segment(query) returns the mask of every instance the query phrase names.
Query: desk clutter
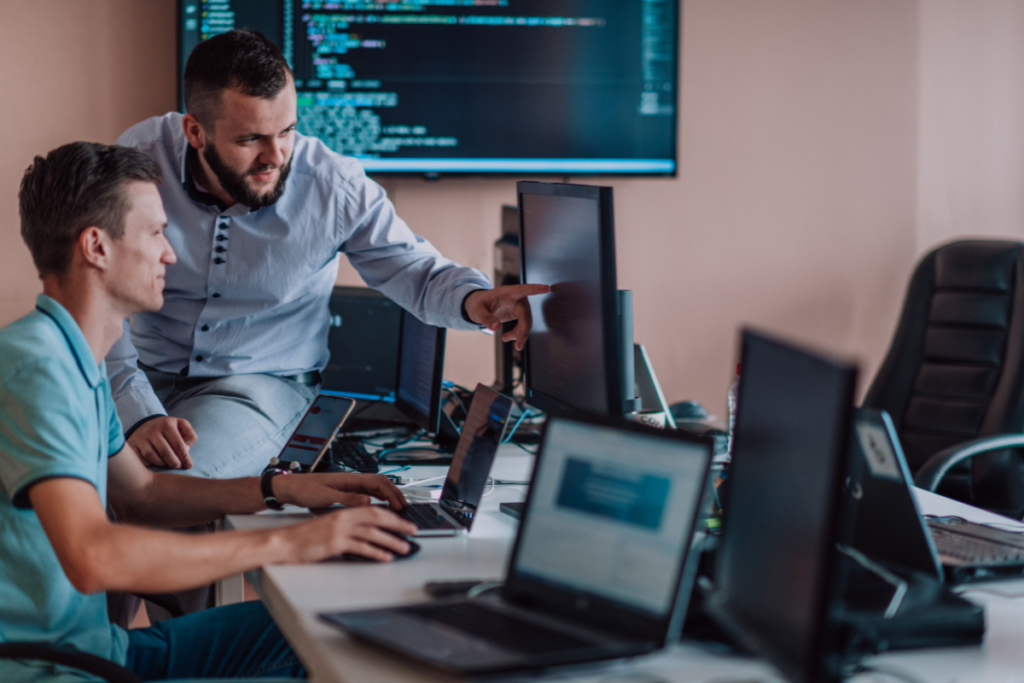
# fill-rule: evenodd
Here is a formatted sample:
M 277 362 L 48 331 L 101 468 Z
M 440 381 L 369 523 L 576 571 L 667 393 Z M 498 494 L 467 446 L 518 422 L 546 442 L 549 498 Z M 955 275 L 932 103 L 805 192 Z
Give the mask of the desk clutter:
M 546 414 L 524 503 L 502 503 L 501 510 L 520 519 L 504 576 L 431 583 L 425 590 L 440 600 L 438 604 L 322 613 L 322 619 L 358 639 L 450 673 L 466 675 L 531 671 L 653 652 L 681 639 L 703 642 L 722 651 L 750 653 L 766 658 L 790 681 L 835 681 L 862 671 L 865 657 L 886 651 L 981 644 L 985 631 L 985 609 L 954 593 L 957 584 L 1024 575 L 1024 538 L 1010 530 L 925 518 L 918 509 L 898 438 L 884 412 L 853 410 L 856 370 L 852 364 L 748 330 L 742 334 L 742 372 L 731 462 L 715 461 L 716 437 L 681 424 L 675 430 L 623 419 Z M 481 383 L 471 395 L 460 391 L 452 422 L 461 424 L 447 474 L 439 478 L 442 499 L 413 505 L 442 521 L 443 536 L 468 534 L 487 489 L 496 485 L 489 475 L 499 448 L 529 408 Z M 394 430 L 336 440 L 330 467 L 343 467 L 346 461 L 334 454 L 360 448 L 383 473 L 397 468 L 372 460 L 374 453 L 404 447 L 403 441 L 424 435 L 415 426 L 401 436 Z M 941 533 L 973 534 L 1002 550 L 993 560 L 955 558 L 956 549 L 940 541 Z M 428 551 L 436 534 L 421 522 Z M 548 632 L 563 634 L 558 638 L 523 635 Z
M 699 642 L 718 652 L 753 654 L 769 662 L 787 681 L 833 682 L 871 670 L 871 656 L 895 650 L 977 646 L 985 639 L 986 609 L 955 592 L 958 586 L 1024 576 L 1024 526 L 1010 520 L 1002 527 L 923 515 L 894 422 L 884 410 L 854 410 L 857 370 L 853 363 L 745 329 L 725 426 L 692 401 L 669 405 L 645 348 L 632 337 L 632 293 L 616 289 L 610 188 L 520 182 L 518 209 L 504 212 L 495 283 L 572 282 L 533 298 L 535 325 L 525 354 L 495 338 L 497 379 L 472 391 L 442 380 L 444 334 L 365 290 L 339 287 L 331 306 L 336 328 L 352 317 L 392 330 L 398 346 L 384 348 L 346 338 L 343 357 L 363 372 L 329 374 L 323 393 L 358 400 L 330 450 L 322 435 L 296 432 L 295 443 L 321 449 L 315 467 L 287 465 L 293 471 L 327 470 L 385 474 L 419 497 L 401 515 L 419 525 L 423 549 L 409 568 L 444 544 L 433 536 L 468 536 L 495 486 L 526 485 L 525 500 L 504 500 L 496 507 L 515 530 L 503 577 L 460 575 L 422 587 L 435 603 L 321 611 L 319 618 L 363 642 L 448 673 L 472 676 L 544 671 L 565 666 L 645 655 L 682 641 Z M 490 472 L 502 445 L 533 457 L 529 479 L 501 480 Z M 404 480 L 422 465 L 447 465 L 442 476 Z M 560 250 L 544 246 L 557 233 Z

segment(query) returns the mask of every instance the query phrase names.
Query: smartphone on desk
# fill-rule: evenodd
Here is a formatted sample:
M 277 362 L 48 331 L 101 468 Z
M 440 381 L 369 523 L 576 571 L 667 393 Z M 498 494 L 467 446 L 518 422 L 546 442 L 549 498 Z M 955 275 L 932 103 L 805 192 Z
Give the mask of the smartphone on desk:
M 327 453 L 334 438 L 353 410 L 357 400 L 348 397 L 320 394 L 312 403 L 278 457 L 280 464 L 287 468 L 293 463 L 298 463 L 305 472 L 313 471 Z

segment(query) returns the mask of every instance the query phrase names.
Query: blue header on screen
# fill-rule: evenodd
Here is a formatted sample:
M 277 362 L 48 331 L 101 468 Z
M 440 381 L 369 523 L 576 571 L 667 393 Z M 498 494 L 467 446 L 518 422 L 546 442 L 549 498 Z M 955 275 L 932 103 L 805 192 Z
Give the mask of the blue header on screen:
M 277 44 L 293 68 L 298 99 L 298 131 L 319 138 L 338 153 L 358 158 L 369 173 L 513 173 L 671 175 L 677 171 L 678 34 L 679 0 L 430 0 L 372 3 L 353 0 L 179 0 L 179 83 L 188 56 L 198 42 L 235 28 L 257 29 Z

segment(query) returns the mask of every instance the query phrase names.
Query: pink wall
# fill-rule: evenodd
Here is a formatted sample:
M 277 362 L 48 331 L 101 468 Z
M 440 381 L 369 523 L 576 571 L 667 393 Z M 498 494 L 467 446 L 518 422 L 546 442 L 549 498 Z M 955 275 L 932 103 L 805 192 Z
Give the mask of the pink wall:
M 599 181 L 616 187 L 619 286 L 635 290 L 637 340 L 647 345 L 670 399 L 695 398 L 721 414 L 734 360 L 736 329 L 747 323 L 858 357 L 869 379 L 887 347 L 913 261 L 930 242 L 962 232 L 1016 230 L 1021 212 L 1021 109 L 1024 105 L 1020 54 L 1024 29 L 1014 1 L 890 0 L 826 3 L 813 0 L 684 0 L 680 173 L 676 179 Z M 76 138 L 110 142 L 130 123 L 174 107 L 174 0 L 4 0 L 0 5 L 0 54 L 9 66 L 0 73 L 0 117 L 8 132 L 7 163 L 0 171 L 0 325 L 28 311 L 39 285 L 18 234 L 16 195 L 19 177 L 34 155 Z M 409 178 L 384 182 L 408 222 L 453 258 L 491 272 L 491 244 L 498 237 L 499 205 L 515 202 L 514 180 L 446 178 L 435 184 Z M 479 333 L 451 334 L 447 376 L 461 383 L 489 382 L 493 377 L 491 339 Z M 965 54 L 971 57 L 957 72 L 945 68 Z M 359 282 L 345 265 L 339 281 Z
M 917 245 L 919 252 L 959 235 L 981 235 L 1024 240 L 1024 5 L 1016 0 L 973 0 L 969 4 L 952 0 L 930 0 L 922 4 L 919 52 L 919 100 L 917 218 Z

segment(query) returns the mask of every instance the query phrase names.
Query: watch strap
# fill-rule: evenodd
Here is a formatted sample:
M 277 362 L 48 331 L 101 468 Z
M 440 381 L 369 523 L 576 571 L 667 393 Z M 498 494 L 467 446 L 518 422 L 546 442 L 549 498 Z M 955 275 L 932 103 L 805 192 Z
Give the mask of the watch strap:
M 287 471 L 275 468 L 264 471 L 261 476 L 260 481 L 261 490 L 265 505 L 270 509 L 280 511 L 284 509 L 274 494 L 272 487 L 272 479 L 279 474 L 288 475 Z

